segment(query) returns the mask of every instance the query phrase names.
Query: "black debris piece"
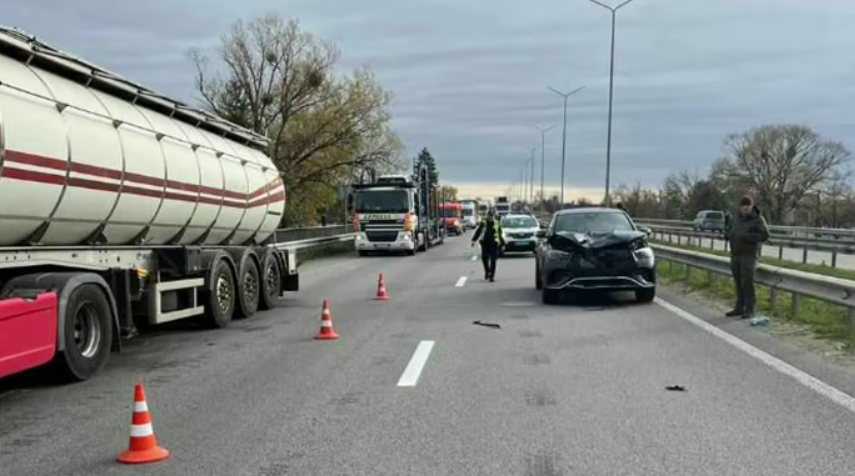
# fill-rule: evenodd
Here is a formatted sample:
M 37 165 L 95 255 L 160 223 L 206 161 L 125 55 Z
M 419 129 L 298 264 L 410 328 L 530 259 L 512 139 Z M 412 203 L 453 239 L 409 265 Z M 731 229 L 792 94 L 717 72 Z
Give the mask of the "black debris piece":
M 479 320 L 478 321 L 474 321 L 472 324 L 496 329 L 500 329 L 501 328 L 500 324 L 483 322 Z
M 685 387 L 678 385 L 672 385 L 670 386 L 666 386 L 665 389 L 669 391 L 677 391 L 684 392 L 686 391 Z

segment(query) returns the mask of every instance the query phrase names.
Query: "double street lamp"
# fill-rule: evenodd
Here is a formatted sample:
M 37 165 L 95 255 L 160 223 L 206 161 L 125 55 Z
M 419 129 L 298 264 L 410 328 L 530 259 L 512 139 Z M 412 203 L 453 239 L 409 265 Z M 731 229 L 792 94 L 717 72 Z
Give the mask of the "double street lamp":
M 568 93 L 564 93 L 552 87 L 548 87 L 548 89 L 557 94 L 563 98 L 563 124 L 562 145 L 561 168 L 560 207 L 563 208 L 564 202 L 564 188 L 565 174 L 566 152 L 567 117 L 567 106 L 568 98 L 582 90 L 586 86 L 582 86 Z
M 614 67 L 615 47 L 616 12 L 634 0 L 626 0 L 614 7 L 609 6 L 597 0 L 587 0 L 610 11 L 611 15 L 611 36 L 610 59 L 609 90 L 608 119 L 606 162 L 605 193 L 605 206 L 611 206 L 610 187 L 611 146 L 612 138 L 612 122 L 613 100 Z

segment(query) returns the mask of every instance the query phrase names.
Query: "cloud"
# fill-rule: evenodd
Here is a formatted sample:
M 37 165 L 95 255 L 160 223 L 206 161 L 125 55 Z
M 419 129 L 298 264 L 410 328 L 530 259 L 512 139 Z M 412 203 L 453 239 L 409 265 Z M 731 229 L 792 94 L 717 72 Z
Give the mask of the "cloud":
M 196 0 L 134 4 L 96 0 L 79 3 L 42 0 L 15 5 L 4 20 L 164 93 L 192 101 L 192 71 L 184 56 L 189 47 L 213 48 L 231 22 L 270 12 L 298 18 L 307 30 L 337 43 L 343 51 L 342 68 L 370 64 L 386 87 L 395 92 L 395 123 L 412 156 L 426 145 L 437 159 L 443 180 L 467 189 L 502 193 L 519 180 L 530 147 L 541 144 L 535 125 L 557 125 L 547 135 L 545 173 L 548 188 L 560 184 L 562 100 L 546 87 L 566 90 L 587 86 L 568 101 L 566 185 L 588 197 L 598 195 L 604 181 L 608 95 L 609 12 L 585 0 L 541 0 L 526 3 L 515 0 L 431 0 L 293 0 L 285 6 L 274 0 L 247 0 L 237 3 L 213 3 Z M 855 122 L 848 111 L 855 95 L 847 53 L 855 46 L 855 35 L 849 26 L 855 19 L 855 3 L 796 0 L 635 0 L 618 14 L 611 184 L 636 182 L 656 187 L 669 172 L 685 169 L 702 170 L 722 154 L 721 142 L 727 134 L 770 122 L 801 122 L 855 149 L 849 133 Z M 540 152 L 535 159 L 539 178 Z

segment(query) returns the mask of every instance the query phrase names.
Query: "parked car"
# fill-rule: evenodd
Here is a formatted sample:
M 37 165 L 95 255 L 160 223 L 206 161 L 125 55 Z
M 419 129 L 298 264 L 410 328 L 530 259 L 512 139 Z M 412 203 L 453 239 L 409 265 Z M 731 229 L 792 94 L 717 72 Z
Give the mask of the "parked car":
M 612 208 L 590 207 L 561 210 L 555 213 L 547 229 L 536 233 L 540 240 L 536 249 L 535 288 L 541 290 L 543 304 L 556 304 L 562 292 L 594 290 L 615 291 L 628 290 L 633 291 L 638 302 L 652 302 L 656 296 L 657 278 L 654 253 L 648 244 L 649 228 L 636 225 L 626 212 Z

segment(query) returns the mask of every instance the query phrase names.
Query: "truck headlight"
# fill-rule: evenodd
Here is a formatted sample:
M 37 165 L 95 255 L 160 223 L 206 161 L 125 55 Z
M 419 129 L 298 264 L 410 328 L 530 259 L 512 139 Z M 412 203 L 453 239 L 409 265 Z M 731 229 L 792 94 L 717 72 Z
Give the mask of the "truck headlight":
M 653 250 L 648 246 L 633 251 L 634 256 L 638 265 L 644 267 L 653 268 L 655 264 L 655 258 Z
M 364 232 L 357 232 L 355 235 L 356 242 L 357 241 L 362 241 L 366 240 L 366 236 Z

